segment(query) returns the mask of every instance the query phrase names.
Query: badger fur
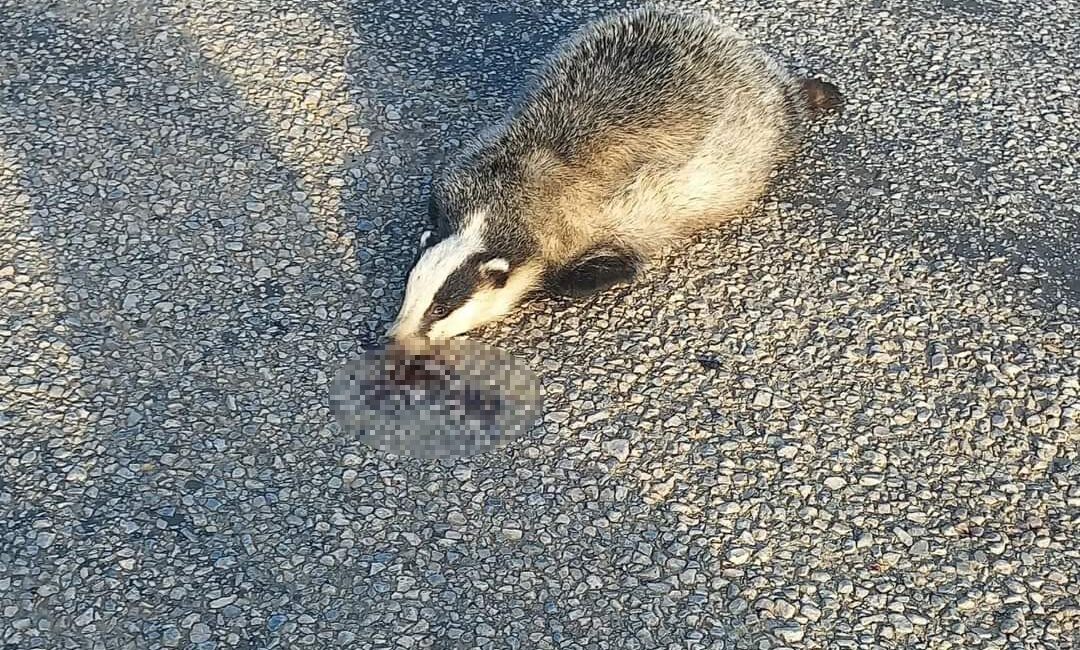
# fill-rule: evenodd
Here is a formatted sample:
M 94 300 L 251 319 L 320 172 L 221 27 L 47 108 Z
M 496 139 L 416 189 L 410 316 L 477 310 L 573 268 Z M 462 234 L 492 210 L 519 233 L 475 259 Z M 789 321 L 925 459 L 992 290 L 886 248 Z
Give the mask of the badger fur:
M 445 340 L 504 317 L 525 300 L 540 292 L 581 297 L 633 279 L 662 249 L 705 228 L 717 226 L 749 206 L 765 192 L 771 173 L 796 154 L 811 118 L 842 103 L 837 87 L 821 80 L 794 77 L 773 58 L 707 13 L 650 6 L 608 15 L 579 30 L 560 46 L 526 87 L 508 116 L 470 142 L 432 182 L 429 207 L 433 230 L 423 234 L 417 260 L 409 274 L 403 304 L 388 334 L 392 341 Z

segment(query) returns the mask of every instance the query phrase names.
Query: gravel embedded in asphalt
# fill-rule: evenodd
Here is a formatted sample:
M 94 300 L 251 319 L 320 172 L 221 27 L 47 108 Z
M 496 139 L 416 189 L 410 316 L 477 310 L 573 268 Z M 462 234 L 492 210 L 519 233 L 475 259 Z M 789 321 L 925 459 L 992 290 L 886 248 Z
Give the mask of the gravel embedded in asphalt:
M 582 303 L 542 302 L 476 336 L 524 356 L 546 384 L 546 414 L 535 432 L 501 452 L 461 462 L 390 458 L 338 435 L 327 406 L 326 388 L 336 369 L 381 332 L 393 315 L 423 217 L 427 181 L 445 155 L 505 108 L 522 76 L 563 33 L 619 3 L 338 2 L 27 2 L 0 5 L 0 641 L 7 648 L 817 648 L 1061 648 L 1080 645 L 1080 207 L 1076 200 L 1080 16 L 1077 3 L 961 2 L 714 2 L 730 22 L 801 68 L 835 81 L 847 95 L 846 111 L 815 126 L 812 141 L 753 214 L 666 257 L 639 283 Z

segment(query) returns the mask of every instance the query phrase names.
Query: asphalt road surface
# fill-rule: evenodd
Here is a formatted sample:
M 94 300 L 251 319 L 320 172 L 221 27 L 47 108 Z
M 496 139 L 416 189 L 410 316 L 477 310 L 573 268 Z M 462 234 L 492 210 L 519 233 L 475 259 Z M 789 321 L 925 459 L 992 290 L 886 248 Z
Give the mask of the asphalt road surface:
M 506 449 L 467 461 L 389 458 L 341 436 L 327 410 L 327 378 L 390 322 L 420 226 L 427 183 L 443 156 L 505 108 L 523 74 L 562 34 L 615 4 L 536 2 L 133 2 L 0 0 L 0 644 L 9 649 L 236 648 L 488 649 L 1080 648 L 1080 123 L 1080 4 L 1008 1 L 715 2 L 729 21 L 800 68 L 837 82 L 848 98 L 845 113 L 817 124 L 810 144 L 752 215 L 668 255 L 639 283 L 582 303 L 541 302 L 476 336 L 522 356 L 541 374 L 547 396 L 542 425 Z

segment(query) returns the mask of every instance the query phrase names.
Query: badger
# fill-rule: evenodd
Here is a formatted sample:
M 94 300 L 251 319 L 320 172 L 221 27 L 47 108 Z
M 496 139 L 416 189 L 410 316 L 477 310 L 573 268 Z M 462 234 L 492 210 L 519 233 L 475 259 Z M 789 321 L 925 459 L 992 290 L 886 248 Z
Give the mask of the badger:
M 844 102 L 836 85 L 816 78 L 795 76 L 771 56 L 708 12 L 649 5 L 606 15 L 572 33 L 533 74 L 504 119 L 476 135 L 432 179 L 428 203 L 430 227 L 423 232 L 398 314 L 384 337 L 393 344 L 432 343 L 456 337 L 503 318 L 527 300 L 542 295 L 582 298 L 634 280 L 665 248 L 743 212 L 765 192 L 773 172 L 792 158 L 800 147 L 810 121 Z

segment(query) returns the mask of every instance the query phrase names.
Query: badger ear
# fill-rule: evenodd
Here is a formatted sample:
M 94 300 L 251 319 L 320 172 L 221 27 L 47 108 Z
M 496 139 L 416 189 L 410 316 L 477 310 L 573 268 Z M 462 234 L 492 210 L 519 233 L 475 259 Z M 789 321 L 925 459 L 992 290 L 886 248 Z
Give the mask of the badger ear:
M 419 246 L 421 250 L 426 249 L 431 242 L 434 235 L 434 232 L 430 230 L 425 230 L 420 236 L 419 242 Z
M 506 258 L 496 257 L 480 264 L 479 269 L 482 275 L 494 284 L 498 288 L 505 286 L 509 276 L 510 263 Z
M 490 272 L 505 273 L 509 271 L 509 262 L 506 258 L 498 257 L 484 262 L 480 267 L 485 273 Z

